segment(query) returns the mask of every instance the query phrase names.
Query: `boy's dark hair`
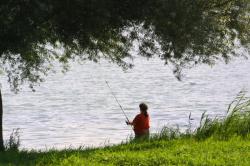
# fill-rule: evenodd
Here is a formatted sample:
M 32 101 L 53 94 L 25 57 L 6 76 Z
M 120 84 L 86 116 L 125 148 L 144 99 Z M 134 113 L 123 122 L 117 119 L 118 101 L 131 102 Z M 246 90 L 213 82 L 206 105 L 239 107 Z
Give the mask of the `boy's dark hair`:
M 141 103 L 139 106 L 140 110 L 142 111 L 146 118 L 147 116 L 148 118 L 148 112 L 147 114 L 148 107 L 145 103 Z

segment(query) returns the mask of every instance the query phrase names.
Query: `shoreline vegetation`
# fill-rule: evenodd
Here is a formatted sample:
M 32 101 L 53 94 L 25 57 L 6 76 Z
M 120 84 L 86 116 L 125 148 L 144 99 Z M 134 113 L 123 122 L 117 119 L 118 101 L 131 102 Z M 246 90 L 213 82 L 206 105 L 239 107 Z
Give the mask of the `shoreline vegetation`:
M 203 112 L 200 122 L 200 126 L 194 130 L 191 129 L 191 122 L 189 128 L 184 132 L 180 132 L 178 128 L 172 128 L 164 127 L 160 133 L 151 135 L 149 139 L 132 140 L 132 139 L 117 145 L 108 146 L 96 148 L 87 148 L 80 147 L 77 149 L 68 149 L 58 150 L 52 149 L 44 152 L 31 150 L 31 151 L 18 150 L 19 143 L 19 139 L 15 137 L 19 134 L 14 133 L 6 145 L 6 152 L 0 152 L 0 165 L 47 165 L 120 165 L 250 165 L 250 99 L 246 97 L 244 92 L 240 92 L 233 102 L 228 107 L 227 115 L 223 118 L 210 118 Z

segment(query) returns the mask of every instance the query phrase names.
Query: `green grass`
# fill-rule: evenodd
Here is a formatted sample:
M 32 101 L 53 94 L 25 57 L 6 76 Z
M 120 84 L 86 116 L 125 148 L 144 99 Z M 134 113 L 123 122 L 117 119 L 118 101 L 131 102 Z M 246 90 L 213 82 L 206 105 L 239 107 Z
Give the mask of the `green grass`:
M 198 141 L 192 138 L 188 139 L 187 138 L 183 139 L 165 140 L 160 140 L 147 142 L 135 143 L 97 149 L 81 150 L 71 150 L 53 151 L 53 150 L 46 152 L 19 152 L 9 151 L 0 154 L 0 163 L 3 165 L 56 165 L 126 165 L 210 165 L 250 165 L 250 140 L 239 137 L 234 137 L 225 141 L 219 141 L 213 138 L 205 139 L 207 140 Z
M 76 149 L 50 150 L 45 152 L 29 151 L 20 151 L 13 149 L 7 147 L 6 151 L 0 153 L 0 165 L 39 165 L 44 166 L 51 165 L 75 165 L 147 165 L 210 165 L 250 165 L 250 114 L 249 112 L 250 100 L 241 93 L 230 105 L 228 109 L 228 115 L 223 119 L 216 118 L 211 119 L 203 113 L 200 126 L 196 130 L 192 131 L 189 129 L 183 133 L 176 129 L 166 127 L 158 134 L 151 136 L 151 138 L 146 140 L 131 140 L 125 143 L 108 147 L 88 149 Z

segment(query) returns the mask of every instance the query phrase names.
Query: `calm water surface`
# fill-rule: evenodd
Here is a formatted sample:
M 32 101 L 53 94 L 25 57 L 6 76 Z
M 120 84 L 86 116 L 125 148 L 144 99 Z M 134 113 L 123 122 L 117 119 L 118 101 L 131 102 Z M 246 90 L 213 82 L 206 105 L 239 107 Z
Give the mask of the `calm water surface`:
M 148 102 L 151 119 L 151 132 L 157 132 L 165 125 L 173 126 L 178 125 L 184 129 L 187 127 L 189 113 L 192 112 L 193 119 L 192 124 L 194 127 L 198 125 L 201 114 L 205 111 L 212 116 L 221 116 L 225 115 L 226 107 L 241 89 L 250 90 L 250 61 L 244 60 L 237 60 L 227 65 L 223 64 L 218 64 L 212 68 L 208 66 L 202 65 L 186 71 L 182 82 L 177 81 L 169 67 L 164 65 L 163 62 L 157 59 L 147 60 L 140 58 L 135 60 L 135 68 L 124 72 L 117 66 L 103 62 L 102 65 L 88 62 L 82 65 L 74 64 L 69 72 L 65 74 L 59 73 L 50 75 L 37 89 L 35 93 L 25 87 L 19 94 L 15 94 L 8 89 L 8 84 L 2 78 L 3 90 L 4 114 L 4 136 L 6 140 L 13 129 L 20 128 L 21 142 L 23 148 L 45 149 L 53 147 L 58 148 L 62 148 L 71 146 L 76 147 L 80 145 L 91 146 L 100 146 L 109 143 L 118 143 L 128 138 L 132 133 L 131 128 L 125 125 L 125 119 L 118 106 L 106 85 L 105 80 L 109 81 L 109 84 L 127 113 L 128 117 L 132 119 L 138 112 L 138 104 L 141 102 Z

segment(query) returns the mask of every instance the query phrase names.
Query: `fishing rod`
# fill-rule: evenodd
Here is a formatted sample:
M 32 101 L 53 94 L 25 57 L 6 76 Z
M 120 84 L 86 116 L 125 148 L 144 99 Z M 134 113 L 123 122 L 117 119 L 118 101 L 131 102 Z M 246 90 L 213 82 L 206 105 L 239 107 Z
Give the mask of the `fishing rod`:
M 108 83 L 109 82 L 105 80 L 105 81 L 107 85 L 110 90 L 111 93 L 115 99 L 121 110 L 126 118 L 126 119 L 129 123 L 129 120 L 123 108 L 117 99 L 110 86 Z
M 121 110 L 126 119 L 127 122 L 129 122 L 129 119 L 126 114 L 123 108 L 116 97 L 111 88 L 107 80 L 105 80 L 105 82 L 109 89 L 112 95 L 115 99 Z M 133 126 L 131 126 L 132 131 L 133 130 Z M 93 78 L 93 76 L 91 75 L 92 80 Z

